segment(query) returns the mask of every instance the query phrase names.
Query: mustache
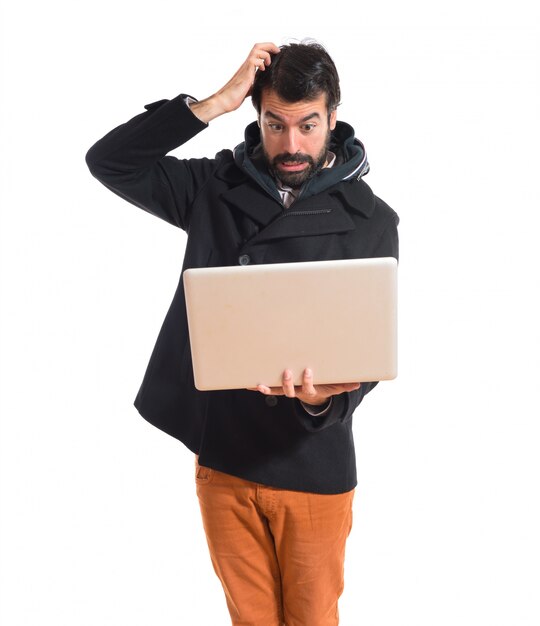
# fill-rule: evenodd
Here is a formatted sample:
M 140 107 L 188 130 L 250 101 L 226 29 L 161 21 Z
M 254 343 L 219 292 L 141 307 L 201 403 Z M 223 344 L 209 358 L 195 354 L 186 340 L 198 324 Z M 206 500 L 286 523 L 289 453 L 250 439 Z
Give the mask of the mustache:
M 281 162 L 296 163 L 302 163 L 306 162 L 312 165 L 314 163 L 313 159 L 310 155 L 299 153 L 293 154 L 287 153 L 283 153 L 276 156 L 273 160 L 273 164 L 275 165 Z

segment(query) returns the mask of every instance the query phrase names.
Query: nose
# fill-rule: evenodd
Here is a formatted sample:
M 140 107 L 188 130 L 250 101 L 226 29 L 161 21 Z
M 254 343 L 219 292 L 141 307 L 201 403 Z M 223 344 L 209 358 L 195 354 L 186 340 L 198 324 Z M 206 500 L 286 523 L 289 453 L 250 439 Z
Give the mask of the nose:
M 287 131 L 283 138 L 283 151 L 293 155 L 299 152 L 300 145 L 298 136 L 296 130 L 294 128 Z

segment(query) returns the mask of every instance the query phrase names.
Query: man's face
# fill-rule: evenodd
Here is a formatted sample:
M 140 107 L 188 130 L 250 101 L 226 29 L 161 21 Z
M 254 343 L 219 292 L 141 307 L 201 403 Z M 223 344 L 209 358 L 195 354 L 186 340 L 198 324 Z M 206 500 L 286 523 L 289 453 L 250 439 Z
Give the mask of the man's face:
M 263 150 L 269 167 L 281 182 L 293 188 L 298 188 L 325 165 L 330 137 L 330 132 L 336 127 L 336 113 L 335 109 L 328 118 L 325 93 L 313 100 L 291 103 L 283 100 L 273 91 L 266 91 L 262 94 L 260 116 L 258 122 L 260 127 Z

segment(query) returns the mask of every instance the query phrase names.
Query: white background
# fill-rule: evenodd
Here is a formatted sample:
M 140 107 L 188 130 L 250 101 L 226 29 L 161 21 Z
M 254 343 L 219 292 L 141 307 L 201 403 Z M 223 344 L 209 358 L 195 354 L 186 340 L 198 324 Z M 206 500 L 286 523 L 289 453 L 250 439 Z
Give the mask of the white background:
M 217 90 L 236 70 L 255 42 L 312 36 L 327 46 L 340 71 L 343 95 L 338 117 L 351 123 L 366 146 L 372 169 L 365 181 L 400 214 L 400 375 L 396 381 L 379 385 L 355 414 L 359 480 L 346 563 L 346 588 L 340 606 L 344 626 L 539 626 L 540 620 L 539 373 L 539 259 L 540 25 L 533 1 L 379 2 L 330 3 L 256 2 L 225 3 L 116 0 L 84 2 L 7 2 L 2 12 L 1 179 L 1 487 L 0 622 L 6 626 L 219 626 L 229 623 L 221 590 L 210 566 L 193 485 L 192 455 L 179 443 L 146 423 L 131 406 L 178 279 L 186 235 L 114 196 L 90 176 L 83 159 L 88 148 L 110 129 L 144 110 L 142 105 L 183 92 L 202 98 Z M 250 103 L 220 119 L 175 155 L 208 156 L 242 141 L 244 126 L 255 117 Z

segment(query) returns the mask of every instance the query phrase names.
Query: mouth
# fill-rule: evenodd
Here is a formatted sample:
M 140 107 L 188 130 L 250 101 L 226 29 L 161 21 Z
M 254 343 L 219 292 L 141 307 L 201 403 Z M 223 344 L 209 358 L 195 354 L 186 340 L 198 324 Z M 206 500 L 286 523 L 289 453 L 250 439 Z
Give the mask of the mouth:
M 282 170 L 291 172 L 304 170 L 308 166 L 308 162 L 296 162 L 298 161 L 292 162 L 283 161 L 279 162 L 279 166 Z

